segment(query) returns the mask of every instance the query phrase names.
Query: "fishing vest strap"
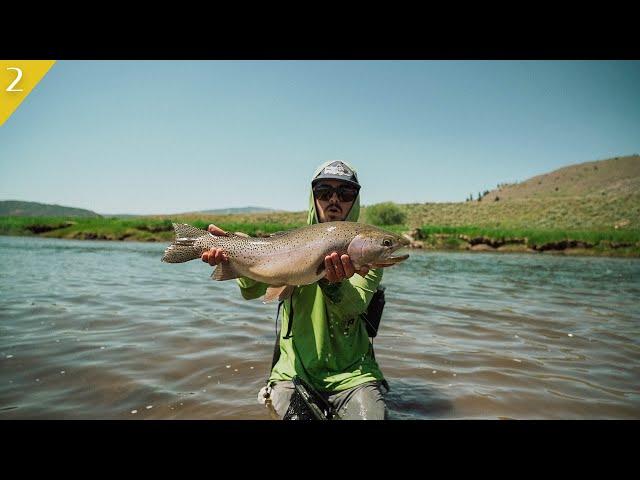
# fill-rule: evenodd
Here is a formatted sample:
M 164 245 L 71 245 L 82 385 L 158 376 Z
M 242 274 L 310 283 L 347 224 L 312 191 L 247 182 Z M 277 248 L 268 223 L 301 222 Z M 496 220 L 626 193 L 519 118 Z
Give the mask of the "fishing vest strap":
M 361 319 L 364 321 L 368 336 L 372 338 L 376 338 L 378 331 L 383 311 L 385 304 L 385 297 L 384 292 L 386 287 L 382 286 L 379 286 L 370 301 L 366 312 L 361 314 Z
M 276 339 L 274 347 L 271 369 L 270 369 L 266 384 L 269 385 L 269 379 L 272 371 L 278 361 L 280 357 L 280 337 L 281 329 L 282 328 L 278 329 L 278 321 L 281 309 L 285 301 L 286 300 L 281 300 L 278 305 L 275 323 L 276 323 Z M 290 311 L 288 327 L 287 332 L 284 338 L 285 339 L 291 338 L 291 333 L 293 321 L 293 293 L 295 293 L 295 288 L 290 299 Z
M 280 354 L 280 345 L 279 341 L 280 331 L 278 328 L 278 320 L 281 308 L 285 300 L 279 302 L 277 310 L 276 321 L 275 319 L 276 325 L 276 341 L 274 347 L 273 357 L 271 369 L 272 370 L 276 364 L 279 358 Z
M 288 325 L 287 332 L 283 339 L 287 339 L 291 338 L 292 327 L 294 319 L 293 300 L 295 291 L 295 287 L 290 298 L 290 308 Z

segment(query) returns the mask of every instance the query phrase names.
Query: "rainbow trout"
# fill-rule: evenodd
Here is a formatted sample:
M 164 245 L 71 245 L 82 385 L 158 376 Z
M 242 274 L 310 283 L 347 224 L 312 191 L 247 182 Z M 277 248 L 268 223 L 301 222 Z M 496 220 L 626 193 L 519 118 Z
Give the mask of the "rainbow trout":
M 315 283 L 325 276 L 324 257 L 335 251 L 340 255 L 348 254 L 356 269 L 366 266 L 370 268 L 388 267 L 407 259 L 409 255 L 393 256 L 393 252 L 410 243 L 405 238 L 377 227 L 357 222 L 339 221 L 312 225 L 289 231 L 277 233 L 263 239 L 229 233 L 225 236 L 218 236 L 186 224 L 173 224 L 176 236 L 174 242 L 166 248 L 162 261 L 170 263 L 180 263 L 200 258 L 203 253 L 212 248 L 221 248 L 226 254 L 229 260 L 218 264 L 211 277 L 219 282 L 244 276 L 269 285 L 263 301 L 267 302 L 276 298 L 280 300 L 290 297 L 295 286 Z

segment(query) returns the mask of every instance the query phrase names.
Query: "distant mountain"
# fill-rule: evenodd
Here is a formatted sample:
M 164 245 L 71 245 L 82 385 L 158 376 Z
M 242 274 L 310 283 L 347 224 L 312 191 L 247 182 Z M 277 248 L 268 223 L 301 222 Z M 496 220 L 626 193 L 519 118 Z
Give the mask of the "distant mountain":
M 265 213 L 274 212 L 277 210 L 266 208 L 249 206 L 247 207 L 241 207 L 221 209 L 203 210 L 192 213 L 198 213 L 212 215 L 227 215 L 238 214 L 261 213 Z
M 34 202 L 18 201 L 10 200 L 8 201 L 0 201 L 0 216 L 25 216 L 30 217 L 41 216 L 84 217 L 100 217 L 101 215 L 89 210 L 62 206 L 54 204 L 45 204 Z
M 574 197 L 584 198 L 594 196 L 611 198 L 640 193 L 640 154 L 603 160 L 587 162 L 569 166 L 544 174 L 536 176 L 519 183 L 507 184 L 500 185 L 483 196 L 483 201 L 504 201 L 526 199 L 546 199 Z

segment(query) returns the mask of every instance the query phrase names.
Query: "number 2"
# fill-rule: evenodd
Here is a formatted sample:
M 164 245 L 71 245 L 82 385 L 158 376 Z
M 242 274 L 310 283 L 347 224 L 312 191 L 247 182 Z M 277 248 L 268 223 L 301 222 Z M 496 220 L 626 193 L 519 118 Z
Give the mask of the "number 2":
M 14 89 L 17 83 L 21 80 L 22 76 L 22 71 L 20 68 L 14 67 L 7 67 L 6 70 L 15 70 L 17 73 L 16 79 L 12 82 L 6 90 L 8 92 L 20 92 L 24 90 L 22 89 Z

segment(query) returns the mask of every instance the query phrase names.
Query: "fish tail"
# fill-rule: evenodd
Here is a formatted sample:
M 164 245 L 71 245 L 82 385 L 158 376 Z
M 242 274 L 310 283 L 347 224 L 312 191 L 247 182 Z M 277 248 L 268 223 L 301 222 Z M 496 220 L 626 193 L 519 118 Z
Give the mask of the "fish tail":
M 173 223 L 173 227 L 175 232 L 176 237 L 173 243 L 166 249 L 162 259 L 163 262 L 172 263 L 181 263 L 196 259 L 200 257 L 200 251 L 194 247 L 195 241 L 200 237 L 208 234 L 208 232 L 191 226 L 186 224 L 181 224 Z
M 162 258 L 162 262 L 173 263 L 181 263 L 200 258 L 200 254 L 193 245 L 193 240 L 192 242 L 192 246 L 186 245 L 182 242 L 179 244 L 173 244 L 167 247 Z

